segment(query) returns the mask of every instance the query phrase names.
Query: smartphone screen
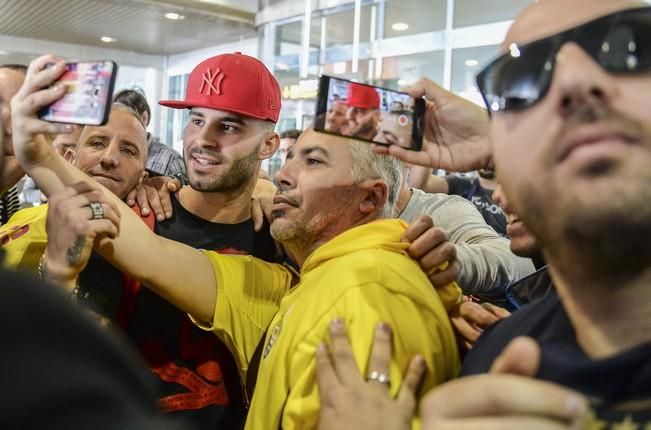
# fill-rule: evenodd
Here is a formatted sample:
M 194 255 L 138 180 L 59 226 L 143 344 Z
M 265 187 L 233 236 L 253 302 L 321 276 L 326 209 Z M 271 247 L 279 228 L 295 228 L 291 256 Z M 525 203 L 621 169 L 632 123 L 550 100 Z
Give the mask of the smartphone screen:
M 418 151 L 422 149 L 423 125 L 423 118 L 425 110 L 425 100 L 417 99 L 405 93 L 364 84 L 329 76 L 320 77 L 316 114 L 315 130 L 385 145 L 399 145 L 405 148 Z
M 111 61 L 93 61 L 89 62 L 67 63 L 67 70 L 57 82 L 66 85 L 66 94 L 60 99 L 41 111 L 39 116 L 46 121 L 87 125 L 104 125 L 108 119 L 115 80 L 117 73 L 117 65 Z

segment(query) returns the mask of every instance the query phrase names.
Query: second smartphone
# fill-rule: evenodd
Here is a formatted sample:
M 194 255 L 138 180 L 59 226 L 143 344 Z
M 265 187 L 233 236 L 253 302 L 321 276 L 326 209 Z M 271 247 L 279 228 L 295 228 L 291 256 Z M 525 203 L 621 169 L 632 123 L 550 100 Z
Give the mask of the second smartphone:
M 320 78 L 316 112 L 315 130 L 328 133 L 386 145 L 398 145 L 407 149 L 418 151 L 422 150 L 424 116 L 426 105 L 423 99 L 417 99 L 405 93 L 324 75 Z

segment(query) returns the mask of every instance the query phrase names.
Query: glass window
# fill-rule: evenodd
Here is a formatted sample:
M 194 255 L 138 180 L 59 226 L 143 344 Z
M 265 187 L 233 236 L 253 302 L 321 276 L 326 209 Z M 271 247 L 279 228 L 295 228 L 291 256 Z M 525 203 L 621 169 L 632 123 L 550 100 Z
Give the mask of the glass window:
M 182 137 L 183 130 L 189 117 L 189 110 L 185 109 L 175 109 L 167 108 L 168 114 L 166 128 L 166 139 L 165 143 L 170 146 L 173 146 L 175 142 L 179 141 Z M 177 75 L 169 78 L 169 100 L 182 100 L 185 96 L 185 90 L 189 78 L 189 74 Z
M 452 75 L 451 90 L 456 93 L 460 94 L 467 98 L 480 104 L 484 104 L 476 87 L 475 77 L 482 67 L 499 54 L 499 45 L 491 45 L 489 46 L 466 48 L 453 50 L 452 55 Z
M 454 28 L 496 22 L 515 19 L 516 15 L 529 5 L 535 2 L 532 0 L 482 0 L 480 8 L 476 0 L 455 0 L 454 23 Z
M 295 55 L 300 54 L 301 50 L 302 20 L 297 21 L 282 25 L 276 26 L 275 51 L 275 56 Z
M 446 15 L 446 0 L 387 0 L 385 4 L 385 12 L 384 35 L 385 38 L 436 31 L 445 29 Z
M 404 86 L 414 84 L 420 77 L 426 77 L 437 83 L 441 84 L 443 80 L 443 75 L 444 55 L 443 51 L 425 53 L 390 57 L 383 58 L 381 81 L 377 85 L 397 90 Z
M 302 20 L 276 26 L 275 49 L 276 58 L 274 64 L 274 74 L 278 80 L 282 83 L 295 80 L 300 75 L 300 60 L 302 37 Z

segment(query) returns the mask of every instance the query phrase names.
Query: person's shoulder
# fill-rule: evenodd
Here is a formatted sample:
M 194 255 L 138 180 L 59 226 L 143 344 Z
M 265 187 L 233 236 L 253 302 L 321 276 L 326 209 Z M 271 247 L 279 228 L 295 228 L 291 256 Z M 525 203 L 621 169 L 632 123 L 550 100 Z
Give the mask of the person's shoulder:
M 42 205 L 31 207 L 25 208 L 18 211 L 8 220 L 8 222 L 1 227 L 0 230 L 5 230 L 11 226 L 14 226 L 22 224 L 31 223 L 39 220 L 43 220 L 47 217 L 48 204 L 42 204 Z
M 562 311 L 562 305 L 557 295 L 553 293 L 544 298 L 533 302 L 519 309 L 508 317 L 494 324 L 484 331 L 464 360 L 461 375 L 467 375 L 488 372 L 493 362 L 513 339 L 519 336 L 529 336 L 537 339 L 548 329 L 550 320 L 557 312 Z

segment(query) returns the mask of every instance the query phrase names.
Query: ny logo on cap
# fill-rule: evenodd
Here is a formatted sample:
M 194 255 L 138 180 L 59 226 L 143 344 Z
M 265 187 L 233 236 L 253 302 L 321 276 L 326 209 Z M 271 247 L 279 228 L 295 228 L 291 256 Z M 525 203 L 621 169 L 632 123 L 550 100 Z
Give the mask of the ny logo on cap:
M 205 95 L 209 96 L 213 95 L 213 90 L 217 95 L 221 95 L 221 84 L 224 78 L 225 77 L 220 68 L 216 69 L 214 75 L 210 67 L 203 72 L 202 78 L 202 82 L 198 92 L 203 93 L 205 87 L 206 91 Z

